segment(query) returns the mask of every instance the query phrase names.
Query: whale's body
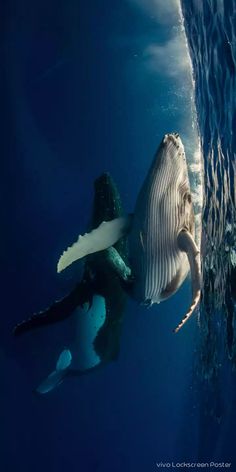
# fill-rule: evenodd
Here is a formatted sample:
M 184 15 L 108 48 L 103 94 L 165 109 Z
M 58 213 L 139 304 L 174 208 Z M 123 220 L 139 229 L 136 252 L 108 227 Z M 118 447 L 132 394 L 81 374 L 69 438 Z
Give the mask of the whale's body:
M 91 224 L 91 232 L 79 237 L 75 243 L 64 251 L 58 262 L 57 269 L 59 273 L 79 258 L 86 257 L 83 279 L 70 294 L 44 311 L 19 324 L 15 330 L 15 335 L 36 328 L 62 320 L 74 313 L 83 322 L 78 324 L 78 331 L 75 342 L 77 346 L 82 346 L 85 339 L 90 342 L 79 356 L 79 368 L 74 368 L 75 358 L 70 349 L 65 349 L 60 353 L 55 370 L 38 386 L 37 393 L 47 393 L 69 376 L 83 375 L 96 369 L 108 362 L 117 358 L 126 296 L 124 289 L 135 299 L 148 306 L 162 301 L 173 295 L 181 285 L 190 269 L 192 282 L 192 303 L 184 317 L 175 330 L 176 333 L 192 314 L 200 299 L 200 254 L 194 240 L 194 215 L 184 148 L 177 133 L 165 135 L 157 151 L 137 198 L 134 214 L 123 217 L 119 194 L 109 175 L 105 174 L 95 181 L 94 209 Z M 127 258 L 127 241 L 129 250 L 129 257 Z M 86 359 L 85 365 L 82 358 Z
M 173 295 L 182 284 L 190 268 L 192 281 L 192 303 L 184 318 L 174 331 L 178 331 L 191 315 L 196 307 L 200 299 L 200 254 L 194 240 L 194 215 L 185 154 L 182 142 L 177 132 L 165 135 L 158 149 L 138 196 L 133 215 L 115 219 L 109 222 L 104 222 L 97 228 L 90 233 L 79 237 L 77 241 L 63 253 L 58 262 L 58 273 L 76 260 L 88 254 L 110 248 L 126 234 L 129 244 L 129 268 L 122 264 L 122 260 L 118 257 L 113 257 L 113 268 L 126 283 L 128 291 L 132 297 L 148 306 L 166 299 Z
M 122 258 L 123 263 L 127 262 L 127 245 L 125 239 L 120 239 L 114 246 L 114 251 L 107 250 L 86 256 L 82 279 L 70 293 L 62 299 L 54 303 L 47 309 L 34 315 L 18 324 L 15 328 L 15 335 L 20 335 L 29 331 L 59 322 L 71 316 L 74 329 L 72 339 L 68 346 L 64 350 L 63 335 L 61 340 L 62 350 L 58 355 L 58 359 L 55 370 L 37 387 L 36 392 L 44 394 L 52 390 L 68 377 L 77 377 L 94 371 L 108 363 L 117 359 L 120 347 L 120 339 L 123 323 L 123 319 L 127 296 L 121 286 L 119 277 L 112 268 L 111 261 L 114 253 Z M 90 223 L 90 228 L 96 228 L 104 219 L 108 221 L 121 216 L 123 212 L 120 196 L 116 186 L 110 175 L 105 173 L 95 180 L 94 187 L 94 194 L 93 211 Z
M 189 264 L 187 254 L 180 250 L 177 240 L 178 235 L 181 229 L 185 228 L 194 236 L 194 218 L 184 148 L 178 135 L 166 135 L 157 151 L 152 164 L 138 196 L 135 208 L 131 231 L 129 236 L 130 264 L 134 281 L 132 292 L 132 296 L 141 302 L 148 305 L 159 302 L 168 298 L 180 287 L 189 270 Z

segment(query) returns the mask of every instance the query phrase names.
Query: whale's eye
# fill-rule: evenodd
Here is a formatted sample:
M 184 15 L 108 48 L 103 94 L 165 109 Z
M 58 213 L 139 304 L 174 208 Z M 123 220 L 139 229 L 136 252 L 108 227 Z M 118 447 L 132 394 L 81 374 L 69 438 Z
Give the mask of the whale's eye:
M 183 199 L 185 203 L 188 202 L 190 204 L 192 202 L 192 198 L 190 193 L 188 192 L 186 192 L 183 197 Z

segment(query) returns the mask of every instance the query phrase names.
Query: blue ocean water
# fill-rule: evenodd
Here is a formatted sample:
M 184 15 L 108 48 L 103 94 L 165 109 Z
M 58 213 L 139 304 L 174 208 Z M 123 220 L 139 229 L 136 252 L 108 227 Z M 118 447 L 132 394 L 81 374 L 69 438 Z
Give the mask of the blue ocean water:
M 203 274 L 204 284 L 202 308 L 202 331 L 203 335 L 202 354 L 210 359 L 205 367 L 205 375 L 215 375 L 220 362 L 224 342 L 226 351 L 235 365 L 235 353 L 234 310 L 230 299 L 232 287 L 230 287 L 230 275 L 235 266 L 235 135 L 234 131 L 235 123 L 235 3 L 222 1 L 188 2 L 182 2 L 186 30 L 189 43 L 196 85 L 196 102 L 205 170 L 204 179 L 205 202 L 203 212 L 203 225 L 202 252 L 204 261 L 203 268 Z
M 233 471 L 236 463 L 233 439 L 235 430 L 234 313 L 232 294 L 227 292 L 235 255 L 235 160 L 235 1 L 191 0 L 161 2 L 136 0 L 105 2 L 19 2 L 13 0 L 3 3 L 1 41 L 1 95 L 2 111 L 1 143 L 3 156 L 1 182 L 3 220 L 2 245 L 2 301 L 0 361 L 2 377 L 1 398 L 1 446 L 0 465 L 3 472 L 19 470 L 30 471 L 150 471 L 179 462 L 230 463 Z M 171 333 L 190 301 L 190 289 L 188 281 L 173 298 L 147 311 L 130 300 L 126 309 L 119 359 L 102 370 L 79 379 L 69 379 L 47 396 L 35 396 L 32 391 L 55 367 L 59 354 L 70 343 L 72 326 L 68 321 L 16 339 L 12 335 L 13 326 L 28 315 L 45 307 L 68 292 L 74 285 L 73 272 L 60 277 L 55 273 L 58 257 L 68 244 L 86 229 L 91 211 L 93 180 L 103 172 L 108 170 L 116 180 L 126 211 L 132 211 L 137 193 L 163 134 L 177 130 L 183 138 L 189 163 L 197 211 L 201 208 L 201 157 L 204 163 L 204 197 L 202 246 L 204 287 L 201 313 L 192 317 L 185 329 L 175 336 Z M 215 471 L 223 467 L 211 466 Z

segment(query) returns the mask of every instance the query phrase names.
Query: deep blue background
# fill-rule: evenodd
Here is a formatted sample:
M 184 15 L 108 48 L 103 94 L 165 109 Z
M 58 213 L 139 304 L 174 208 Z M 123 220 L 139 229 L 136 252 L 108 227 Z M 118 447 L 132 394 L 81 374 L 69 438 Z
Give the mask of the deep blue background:
M 132 211 L 137 192 L 163 133 L 180 130 L 178 126 L 182 111 L 178 109 L 179 97 L 173 94 L 173 80 L 150 72 L 144 67 L 143 48 L 149 42 L 156 41 L 162 45 L 173 33 L 168 24 L 158 24 L 155 18 L 142 12 L 126 1 L 52 2 L 18 2 L 13 0 L 6 3 L 2 14 L 1 51 L 1 95 L 2 111 L 1 144 L 3 160 L 1 169 L 2 229 L 1 233 L 2 287 L 1 345 L 0 358 L 2 384 L 1 391 L 1 471 L 84 471 L 156 471 L 155 462 L 197 459 L 208 461 L 198 448 L 198 399 L 193 395 L 192 368 L 196 344 L 196 316 L 191 319 L 186 329 L 174 337 L 172 330 L 180 319 L 190 298 L 190 290 L 187 283 L 173 299 L 149 310 L 141 308 L 131 300 L 128 305 L 119 361 L 90 376 L 65 382 L 59 389 L 44 397 L 35 397 L 31 391 L 54 367 L 59 352 L 66 345 L 70 332 L 69 322 L 16 340 L 12 336 L 12 326 L 31 313 L 45 307 L 54 299 L 62 296 L 74 283 L 71 273 L 60 278 L 56 273 L 56 262 L 61 251 L 86 228 L 91 209 L 93 180 L 104 171 L 110 171 L 118 185 L 127 211 Z M 173 109 L 169 108 L 171 98 Z

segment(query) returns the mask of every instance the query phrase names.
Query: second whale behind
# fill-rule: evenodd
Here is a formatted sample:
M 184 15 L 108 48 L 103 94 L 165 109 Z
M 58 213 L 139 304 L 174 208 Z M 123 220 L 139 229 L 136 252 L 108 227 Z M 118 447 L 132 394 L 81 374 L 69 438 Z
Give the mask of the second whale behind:
M 173 295 L 183 283 L 190 269 L 192 284 L 192 302 L 184 317 L 174 331 L 177 332 L 189 318 L 200 301 L 201 285 L 200 252 L 195 242 L 195 233 L 194 214 L 184 147 L 178 133 L 174 133 L 165 135 L 156 153 L 153 161 L 139 193 L 135 207 L 134 214 L 101 223 L 99 227 L 89 233 L 79 237 L 77 241 L 63 253 L 59 260 L 57 268 L 59 273 L 75 261 L 89 254 L 109 248 L 112 253 L 111 262 L 114 271 L 119 274 L 123 284 L 131 296 L 140 302 L 148 306 L 165 300 Z M 129 243 L 129 268 L 125 263 L 113 246 L 117 241 L 126 235 Z

